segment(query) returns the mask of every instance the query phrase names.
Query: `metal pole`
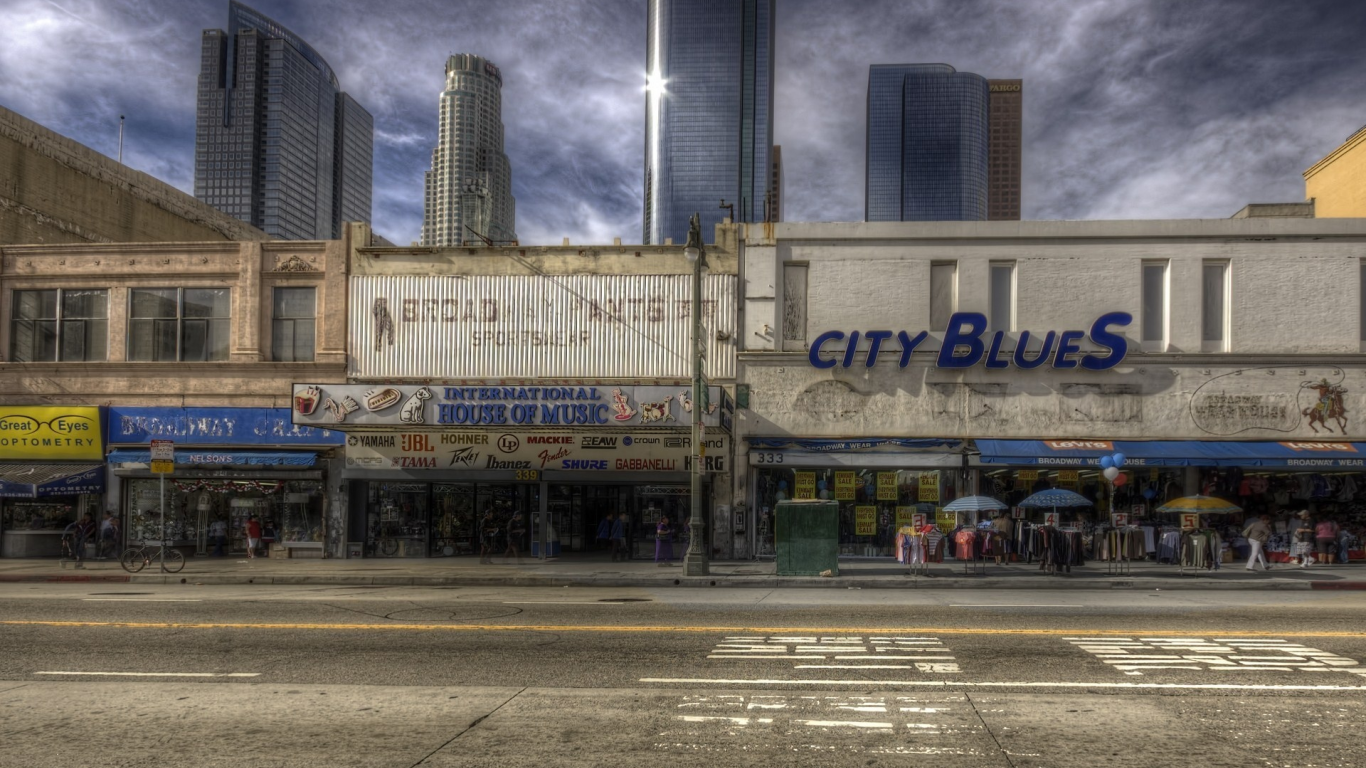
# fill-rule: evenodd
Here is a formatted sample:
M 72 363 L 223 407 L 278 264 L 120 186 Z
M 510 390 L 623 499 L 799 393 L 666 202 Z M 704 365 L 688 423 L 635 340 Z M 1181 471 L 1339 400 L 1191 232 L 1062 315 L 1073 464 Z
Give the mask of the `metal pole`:
M 688 248 L 697 248 L 697 257 L 694 263 L 691 304 L 692 320 L 691 346 L 693 369 L 692 386 L 693 416 L 691 428 L 691 441 L 692 465 L 690 495 L 690 529 L 689 546 L 684 563 L 684 574 L 688 576 L 705 576 L 709 574 L 707 531 L 702 495 L 703 449 L 703 418 L 706 396 L 704 380 L 704 331 L 702 317 L 702 272 L 705 266 L 705 251 L 701 239 L 700 216 L 694 213 L 690 225 Z
M 159 549 L 161 570 L 165 571 L 166 530 L 165 501 L 165 473 L 160 473 L 160 489 L 161 545 Z
M 122 164 L 124 130 L 124 126 L 125 116 L 120 114 L 118 151 L 118 162 Z

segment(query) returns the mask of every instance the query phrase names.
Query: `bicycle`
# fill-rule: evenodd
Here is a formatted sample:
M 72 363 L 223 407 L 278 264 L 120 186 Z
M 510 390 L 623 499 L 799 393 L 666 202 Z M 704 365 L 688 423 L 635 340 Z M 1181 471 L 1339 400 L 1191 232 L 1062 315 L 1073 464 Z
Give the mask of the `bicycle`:
M 154 547 L 148 544 L 144 544 L 130 547 L 124 551 L 120 559 L 121 566 L 130 573 L 135 573 L 140 571 L 155 560 L 160 562 L 164 554 L 163 568 L 166 572 L 175 573 L 183 569 L 185 562 L 185 557 L 179 550 L 159 545 Z

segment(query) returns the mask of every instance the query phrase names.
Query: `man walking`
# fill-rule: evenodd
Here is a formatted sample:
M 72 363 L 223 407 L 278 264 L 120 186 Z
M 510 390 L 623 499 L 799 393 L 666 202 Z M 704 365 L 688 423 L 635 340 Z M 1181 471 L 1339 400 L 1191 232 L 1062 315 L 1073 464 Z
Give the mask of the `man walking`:
M 118 529 L 118 522 L 112 512 L 106 512 L 105 516 L 100 525 L 97 558 L 101 560 L 105 559 L 110 553 L 117 554 L 117 549 L 119 536 Z
M 76 563 L 74 567 L 84 569 L 85 544 L 95 532 L 96 527 L 91 515 L 87 512 L 74 526 L 72 530 L 72 542 L 73 552 Z
M 617 520 L 613 523 L 611 531 L 611 537 L 613 544 L 613 553 L 612 557 L 613 561 L 629 559 L 629 551 L 627 543 L 627 533 L 628 519 L 627 514 L 622 513 Z
M 255 515 L 250 515 L 245 525 L 245 532 L 247 540 L 247 558 L 250 560 L 256 557 L 255 553 L 257 548 L 260 544 L 262 536 L 262 528 L 260 523 Z
M 1254 571 L 1256 562 L 1260 561 L 1263 568 L 1269 571 L 1270 567 L 1264 554 L 1263 550 L 1271 535 L 1270 515 L 1263 515 L 1253 521 L 1243 530 L 1243 535 L 1249 542 L 1251 553 L 1246 567 L 1247 571 Z

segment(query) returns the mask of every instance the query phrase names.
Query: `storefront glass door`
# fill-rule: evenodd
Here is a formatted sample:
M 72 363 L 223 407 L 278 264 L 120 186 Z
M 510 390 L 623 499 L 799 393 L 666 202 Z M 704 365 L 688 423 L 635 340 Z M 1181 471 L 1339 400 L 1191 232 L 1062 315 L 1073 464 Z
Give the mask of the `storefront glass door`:
M 430 521 L 428 483 L 377 482 L 370 483 L 367 510 L 366 550 L 371 557 L 426 557 L 428 553 L 428 536 Z

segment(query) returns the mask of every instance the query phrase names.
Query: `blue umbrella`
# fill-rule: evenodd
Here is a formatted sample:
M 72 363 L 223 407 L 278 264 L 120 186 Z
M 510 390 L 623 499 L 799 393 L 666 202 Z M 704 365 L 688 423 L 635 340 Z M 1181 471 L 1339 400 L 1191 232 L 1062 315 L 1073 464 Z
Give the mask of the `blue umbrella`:
M 1021 501 L 1019 506 L 1024 507 L 1047 508 L 1058 508 L 1090 506 L 1094 503 L 1076 492 L 1063 489 L 1049 489 L 1034 494 Z
M 960 498 L 943 507 L 945 512 L 970 511 L 975 512 L 1005 510 L 1009 508 L 1006 504 L 987 496 L 974 495 Z

